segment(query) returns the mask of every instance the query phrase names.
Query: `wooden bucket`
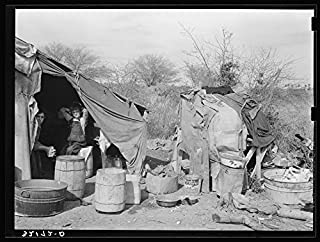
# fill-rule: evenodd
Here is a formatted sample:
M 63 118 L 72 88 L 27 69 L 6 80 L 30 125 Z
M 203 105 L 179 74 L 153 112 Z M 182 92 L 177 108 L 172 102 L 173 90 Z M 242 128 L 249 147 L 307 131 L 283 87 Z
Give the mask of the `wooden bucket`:
M 75 200 L 83 197 L 85 188 L 86 169 L 86 165 L 83 157 L 79 156 L 71 155 L 64 155 L 60 156 L 57 156 L 56 161 L 55 169 L 55 173 L 54 180 L 65 182 L 68 186 L 66 196 L 66 200 Z
M 124 210 L 126 201 L 126 174 L 125 170 L 117 168 L 106 168 L 97 170 L 95 189 L 95 206 L 96 210 L 103 212 L 110 213 L 119 212 Z

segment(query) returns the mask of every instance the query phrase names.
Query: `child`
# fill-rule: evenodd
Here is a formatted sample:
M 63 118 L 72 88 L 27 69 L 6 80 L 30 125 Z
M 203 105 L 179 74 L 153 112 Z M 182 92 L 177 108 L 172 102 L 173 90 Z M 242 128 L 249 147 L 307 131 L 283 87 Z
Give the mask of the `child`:
M 82 148 L 86 147 L 86 142 L 84 130 L 85 130 L 85 123 L 87 116 L 87 112 L 84 108 L 83 111 L 81 105 L 77 103 L 73 103 L 72 107 L 71 105 L 70 111 L 66 108 L 61 108 L 60 111 L 64 117 L 68 122 L 70 125 L 70 133 L 67 139 L 68 143 L 64 148 L 62 153 L 64 153 L 67 155 L 77 155 L 81 149 Z

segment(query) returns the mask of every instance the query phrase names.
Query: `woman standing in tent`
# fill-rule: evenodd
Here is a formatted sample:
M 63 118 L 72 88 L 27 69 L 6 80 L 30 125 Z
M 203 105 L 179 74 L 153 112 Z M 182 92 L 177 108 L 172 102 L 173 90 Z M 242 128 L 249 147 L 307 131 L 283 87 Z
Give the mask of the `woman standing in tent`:
M 36 135 L 35 142 L 31 155 L 31 175 L 33 179 L 39 178 L 43 178 L 43 176 L 47 176 L 43 168 L 43 162 L 50 162 L 50 159 L 47 159 L 48 156 L 50 158 L 55 156 L 56 152 L 55 148 L 52 146 L 47 146 L 41 143 L 39 140 L 41 129 L 43 123 L 45 118 L 45 113 L 41 110 L 39 110 L 35 117 L 35 122 L 37 122 L 37 130 Z M 43 157 L 43 151 L 45 152 L 47 157 Z M 47 178 L 52 178 L 51 174 L 49 174 Z
M 67 140 L 68 144 L 63 148 L 62 153 L 62 154 L 71 155 L 77 155 L 81 149 L 87 146 L 84 129 L 85 130 L 86 121 L 88 116 L 87 110 L 81 107 L 82 106 L 78 103 L 73 103 L 73 104 L 70 109 L 64 107 L 60 109 L 60 111 L 69 124 L 70 126 L 70 133 Z

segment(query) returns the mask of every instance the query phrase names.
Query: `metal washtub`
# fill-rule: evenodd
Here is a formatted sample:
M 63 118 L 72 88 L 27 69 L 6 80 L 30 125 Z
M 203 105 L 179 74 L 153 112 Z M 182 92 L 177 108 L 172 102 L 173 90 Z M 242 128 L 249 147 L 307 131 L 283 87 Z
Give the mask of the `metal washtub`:
M 15 215 L 19 216 L 40 217 L 52 216 L 61 213 L 63 210 L 66 191 L 68 186 L 66 183 L 59 181 L 43 179 L 33 179 L 29 180 L 21 180 L 15 182 Z
M 313 182 L 309 181 L 300 182 L 296 181 L 296 182 L 283 181 L 279 180 L 284 173 L 286 169 L 271 169 L 264 172 L 263 175 L 265 182 L 264 184 L 266 192 L 275 201 L 282 204 L 299 204 L 300 200 L 305 198 L 311 199 L 313 195 Z

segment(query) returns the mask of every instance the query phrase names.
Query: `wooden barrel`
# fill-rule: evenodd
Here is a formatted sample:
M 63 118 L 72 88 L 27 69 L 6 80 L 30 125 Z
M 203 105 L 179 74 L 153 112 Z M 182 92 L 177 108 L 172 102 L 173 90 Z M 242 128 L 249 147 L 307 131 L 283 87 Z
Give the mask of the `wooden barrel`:
M 64 155 L 60 156 L 57 156 L 56 160 L 55 173 L 54 180 L 65 182 L 68 186 L 66 196 L 66 200 L 75 200 L 83 197 L 85 188 L 86 168 L 85 162 L 83 157 L 79 156 L 71 155 Z
M 97 170 L 95 189 L 95 206 L 96 210 L 103 212 L 110 213 L 118 212 L 122 211 L 125 207 L 126 199 L 126 192 L 125 188 L 126 180 L 126 174 L 125 170 L 117 168 L 106 168 Z

